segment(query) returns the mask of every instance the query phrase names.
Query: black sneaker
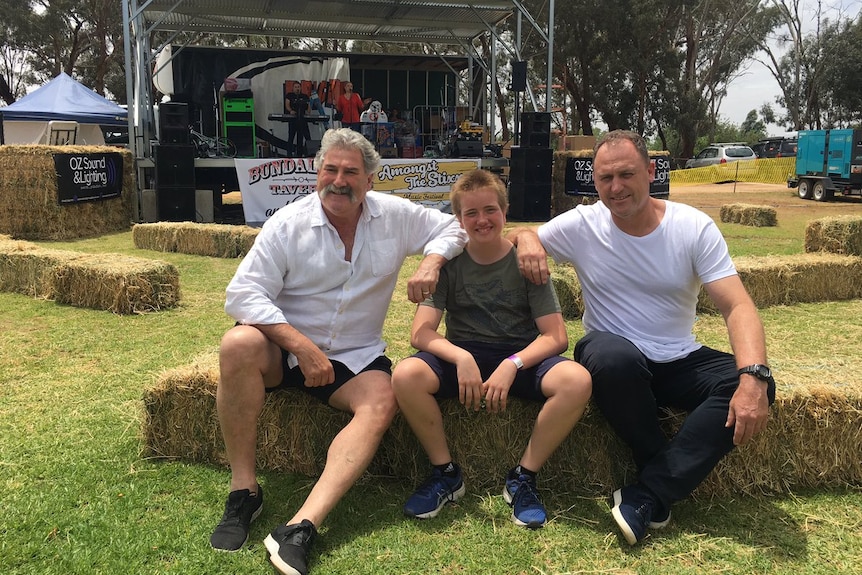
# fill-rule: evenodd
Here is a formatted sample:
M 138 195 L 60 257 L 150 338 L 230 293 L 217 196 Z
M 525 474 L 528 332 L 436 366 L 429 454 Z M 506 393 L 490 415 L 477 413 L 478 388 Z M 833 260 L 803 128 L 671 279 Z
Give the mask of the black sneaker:
M 231 492 L 228 497 L 222 519 L 211 535 L 210 542 L 213 548 L 222 550 L 233 551 L 239 550 L 247 541 L 251 523 L 261 514 L 263 507 L 263 490 L 259 485 L 256 494 L 251 494 L 250 490 L 239 490 Z
M 299 524 L 280 525 L 265 538 L 264 544 L 270 555 L 270 561 L 277 570 L 284 575 L 307 575 L 308 571 L 307 564 L 307 558 L 308 552 L 317 534 L 315 526 L 308 519 L 303 519 Z
M 651 529 L 663 529 L 670 523 L 671 515 L 670 507 L 665 507 L 660 504 L 657 504 L 653 511 L 648 527 Z
M 629 545 L 634 545 L 645 537 L 647 527 L 652 523 L 652 518 L 655 511 L 659 506 L 652 495 L 644 488 L 637 484 L 633 484 L 618 490 L 613 493 L 614 506 L 611 513 Z M 669 511 L 667 516 L 658 518 L 662 521 L 669 521 Z

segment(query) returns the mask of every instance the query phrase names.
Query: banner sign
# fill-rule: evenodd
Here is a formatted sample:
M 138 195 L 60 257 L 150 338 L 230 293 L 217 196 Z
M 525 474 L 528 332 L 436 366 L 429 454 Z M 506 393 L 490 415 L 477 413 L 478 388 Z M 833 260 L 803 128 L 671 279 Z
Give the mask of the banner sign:
M 589 156 L 583 157 L 575 157 L 569 156 L 566 161 L 565 184 L 564 194 L 570 195 L 598 197 L 598 193 L 595 187 L 593 179 L 593 158 Z M 668 197 L 670 190 L 670 162 L 666 154 L 656 155 L 651 154 L 651 162 L 655 167 L 655 178 L 650 187 L 650 195 L 657 197 Z
M 90 153 L 86 154 L 66 153 L 55 153 L 53 156 L 57 181 L 58 199 L 60 204 L 73 204 L 78 202 L 103 200 L 120 196 L 122 191 L 123 177 L 123 159 L 121 153 Z
M 260 227 L 278 209 L 316 191 L 316 174 L 312 158 L 274 158 L 270 159 L 236 159 L 235 163 L 242 201 L 246 224 L 253 227 Z M 449 211 L 449 193 L 451 186 L 462 174 L 479 167 L 479 159 L 434 159 L 426 158 L 406 159 L 383 159 L 373 181 L 373 190 L 400 196 L 429 207 Z

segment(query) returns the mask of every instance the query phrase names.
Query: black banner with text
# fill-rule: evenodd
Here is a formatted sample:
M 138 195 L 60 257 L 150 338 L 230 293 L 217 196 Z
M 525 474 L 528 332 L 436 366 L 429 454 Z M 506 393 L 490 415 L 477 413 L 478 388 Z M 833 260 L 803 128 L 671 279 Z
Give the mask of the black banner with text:
M 58 200 L 60 204 L 72 204 L 85 201 L 96 201 L 119 197 L 122 191 L 123 169 L 123 159 L 120 153 L 91 153 L 87 154 L 67 153 L 53 154 L 57 180 Z
M 568 157 L 566 161 L 565 190 L 565 195 L 592 196 L 597 198 L 598 194 L 593 179 L 593 157 Z M 667 154 L 651 155 L 650 160 L 655 166 L 655 178 L 650 187 L 650 195 L 657 197 L 668 197 L 670 190 L 670 164 Z

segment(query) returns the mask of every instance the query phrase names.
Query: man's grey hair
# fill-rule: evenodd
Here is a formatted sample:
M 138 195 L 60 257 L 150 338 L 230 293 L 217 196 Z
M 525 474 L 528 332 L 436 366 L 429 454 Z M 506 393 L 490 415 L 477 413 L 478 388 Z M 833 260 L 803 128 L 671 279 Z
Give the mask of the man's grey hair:
M 645 139 L 639 134 L 635 132 L 627 130 L 615 130 L 607 133 L 600 137 L 594 147 L 594 156 L 603 145 L 610 144 L 616 144 L 622 141 L 629 141 L 634 145 L 639 155 L 641 156 L 645 163 L 650 164 L 650 160 L 649 153 Z
M 371 142 L 360 133 L 348 128 L 328 129 L 322 137 L 320 148 L 315 156 L 315 168 L 319 170 L 324 157 L 330 149 L 357 150 L 361 153 L 366 174 L 377 172 L 380 162 L 380 157 Z

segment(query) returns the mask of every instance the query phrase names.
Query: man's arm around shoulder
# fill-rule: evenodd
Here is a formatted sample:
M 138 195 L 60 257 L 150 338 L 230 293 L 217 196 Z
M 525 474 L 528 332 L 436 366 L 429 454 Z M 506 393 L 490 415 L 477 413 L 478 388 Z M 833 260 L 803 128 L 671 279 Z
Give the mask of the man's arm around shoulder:
M 524 276 L 534 284 L 539 285 L 547 283 L 550 275 L 547 260 L 547 254 L 539 239 L 537 228 L 524 226 L 512 228 L 505 237 L 517 247 L 519 269 Z

